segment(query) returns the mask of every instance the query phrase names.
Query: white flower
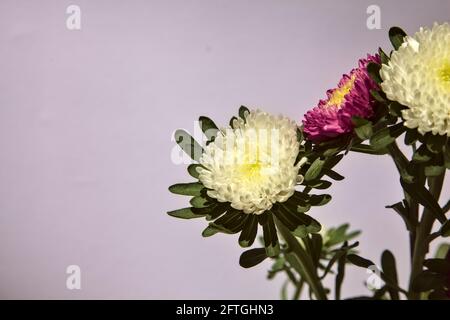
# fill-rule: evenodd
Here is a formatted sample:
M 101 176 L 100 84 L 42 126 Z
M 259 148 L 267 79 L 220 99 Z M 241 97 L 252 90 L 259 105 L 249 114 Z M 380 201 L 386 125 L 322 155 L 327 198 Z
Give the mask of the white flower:
M 441 25 L 435 24 L 432 29 L 422 28 L 413 37 L 405 37 L 405 41 L 399 49 L 392 54 L 390 62 L 381 68 L 380 75 L 383 81 L 381 87 L 389 99 L 409 107 L 401 112 L 405 122 L 405 126 L 409 128 L 417 128 L 421 134 L 429 133 L 450 136 L 450 27 L 447 22 Z
M 297 127 L 295 122 L 281 116 L 273 116 L 261 111 L 257 110 L 245 113 L 245 121 L 241 118 L 233 120 L 233 128 L 221 130 L 214 141 L 207 146 L 199 162 L 205 168 L 198 168 L 199 179 L 208 190 L 208 195 L 220 202 L 230 202 L 232 207 L 245 213 L 261 214 L 265 211 L 270 209 L 275 202 L 283 202 L 289 199 L 293 194 L 296 183 L 302 182 L 303 177 L 298 175 L 299 167 L 307 161 L 305 157 L 295 166 L 300 144 L 297 139 Z

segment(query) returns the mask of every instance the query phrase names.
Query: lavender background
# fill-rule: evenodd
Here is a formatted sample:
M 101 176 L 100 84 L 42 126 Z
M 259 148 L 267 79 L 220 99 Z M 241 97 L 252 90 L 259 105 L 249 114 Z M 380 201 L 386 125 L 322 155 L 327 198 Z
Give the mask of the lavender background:
M 207 239 L 200 237 L 205 221 L 181 221 L 167 216 L 164 212 L 187 205 L 187 199 L 169 194 L 166 186 L 189 179 L 184 167 L 171 164 L 170 155 L 174 145 L 171 140 L 172 130 L 181 127 L 191 131 L 199 115 L 208 115 L 224 125 L 242 103 L 298 119 L 338 82 L 340 75 L 355 66 L 357 59 L 381 46 L 388 49 L 387 31 L 390 25 L 399 25 L 411 33 L 423 25 L 446 21 L 450 10 L 450 1 L 293 1 L 218 1 L 121 1 L 103 0 L 45 1 L 1 0 L 0 8 L 0 298 L 107 298 L 257 299 L 278 298 L 281 278 L 271 282 L 265 279 L 268 262 L 248 271 L 238 267 L 239 249 L 236 237 L 220 235 Z M 377 262 L 383 249 L 389 248 L 396 254 L 402 282 L 409 267 L 407 238 L 401 219 L 383 206 L 402 199 L 395 168 L 387 157 L 376 158 L 353 154 L 337 168 L 347 178 L 332 187 L 333 201 L 329 206 L 311 212 L 327 227 L 350 221 L 353 228 L 362 229 L 360 251 L 365 256 Z M 344 297 L 366 293 L 363 283 L 367 273 L 357 269 L 344 285 Z M 78 4 L 82 11 L 82 31 L 69 31 L 66 27 L 66 6 Z M 78 264 L 82 271 L 82 290 L 66 290 L 66 266 Z M 366 7 L 374 3 L 381 7 L 382 30 L 366 29 Z M 444 193 L 449 194 L 448 182 Z

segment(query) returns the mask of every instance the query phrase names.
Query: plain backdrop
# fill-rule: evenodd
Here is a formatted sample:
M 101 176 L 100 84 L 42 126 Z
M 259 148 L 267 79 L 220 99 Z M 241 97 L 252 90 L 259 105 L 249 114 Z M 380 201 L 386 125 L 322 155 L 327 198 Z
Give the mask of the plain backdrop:
M 351 1 L 249 0 L 125 1 L 101 0 L 43 1 L 1 0 L 0 8 L 0 298 L 57 299 L 101 298 L 178 299 L 278 299 L 283 277 L 266 281 L 267 262 L 251 270 L 239 268 L 238 259 L 241 252 L 236 236 L 218 235 L 204 240 L 200 233 L 206 225 L 204 220 L 184 221 L 168 217 L 166 211 L 187 206 L 187 198 L 170 194 L 166 188 L 173 183 L 190 181 L 184 165 L 176 165 L 170 160 L 174 144 L 171 138 L 175 129 L 182 128 L 192 132 L 198 115 L 207 115 L 223 126 L 242 104 L 289 116 L 300 122 L 305 111 L 315 106 L 326 90 L 335 86 L 343 73 L 356 66 L 358 59 L 380 47 L 390 50 L 387 33 L 390 26 L 399 25 L 411 34 L 420 27 L 447 20 L 450 12 L 450 0 L 416 1 L 355 0 Z M 347 178 L 332 187 L 333 202 L 310 212 L 327 227 L 349 222 L 353 229 L 362 229 L 360 253 L 378 263 L 382 251 L 388 247 L 396 255 L 400 279 L 404 287 L 409 269 L 407 236 L 401 218 L 383 206 L 402 200 L 396 169 L 389 158 L 350 154 L 336 169 Z M 368 293 L 363 283 L 368 276 L 364 270 L 349 269 L 343 289 L 343 297 Z M 82 290 L 67 290 L 66 285 L 66 267 L 77 264 L 81 268 Z M 81 7 L 81 30 L 68 30 L 66 8 L 72 3 Z M 369 30 L 366 25 L 368 5 L 381 7 L 381 30 Z M 448 182 L 443 198 L 449 194 Z

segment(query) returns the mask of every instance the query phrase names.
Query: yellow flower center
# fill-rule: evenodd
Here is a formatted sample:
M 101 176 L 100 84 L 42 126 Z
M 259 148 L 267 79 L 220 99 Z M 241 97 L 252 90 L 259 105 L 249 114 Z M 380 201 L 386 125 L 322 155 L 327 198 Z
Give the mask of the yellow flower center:
M 240 166 L 239 171 L 240 174 L 243 179 L 251 181 L 256 181 L 260 179 L 261 177 L 261 172 L 262 166 L 261 162 L 257 162 L 252 164 L 244 164 Z
M 442 82 L 446 85 L 450 85 L 450 64 L 449 62 L 445 62 L 441 68 L 439 70 L 439 77 Z
M 355 80 L 356 76 L 354 75 L 342 86 L 334 90 L 326 105 L 328 107 L 332 106 L 341 107 L 344 101 L 346 95 L 350 92 L 353 87 Z
M 254 185 L 262 182 L 264 176 L 264 172 L 271 164 L 261 159 L 261 153 L 263 149 L 267 151 L 268 145 L 260 144 L 260 137 L 258 137 L 254 140 L 250 141 L 246 141 L 245 150 L 242 156 L 237 159 L 238 162 L 236 168 L 236 177 L 240 180 L 250 185 Z

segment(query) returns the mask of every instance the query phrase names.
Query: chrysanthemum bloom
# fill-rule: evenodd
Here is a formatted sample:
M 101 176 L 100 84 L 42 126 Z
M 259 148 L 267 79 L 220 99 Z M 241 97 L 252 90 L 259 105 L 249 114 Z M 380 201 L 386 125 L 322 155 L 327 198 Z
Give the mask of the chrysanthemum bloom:
M 352 70 L 348 75 L 344 75 L 336 88 L 327 91 L 327 99 L 319 101 L 318 106 L 307 112 L 303 121 L 305 134 L 308 139 L 314 142 L 321 142 L 329 140 L 344 134 L 353 132 L 354 125 L 351 118 L 355 116 L 368 119 L 374 115 L 374 108 L 375 102 L 371 95 L 371 90 L 379 89 L 377 84 L 372 80 L 367 71 L 367 66 L 369 62 L 381 63 L 378 55 L 374 56 L 368 55 L 366 59 L 360 59 L 358 68 Z
M 303 162 L 295 163 L 299 150 L 299 142 L 297 138 L 297 127 L 294 121 L 281 116 L 277 117 L 258 110 L 246 114 L 244 119 L 234 119 L 233 128 L 225 130 L 219 133 L 214 142 L 207 145 L 199 163 L 204 167 L 198 169 L 199 179 L 208 190 L 207 195 L 221 202 L 229 202 L 231 207 L 249 214 L 260 214 L 272 208 L 273 204 L 277 202 L 284 202 L 293 195 L 295 184 L 303 179 L 298 174 L 299 167 Z
M 311 162 L 302 168 L 307 162 L 307 158 L 301 156 L 301 136 L 295 122 L 281 116 L 274 116 L 258 110 L 252 112 L 242 106 L 239 112 L 240 116 L 232 121 L 230 128 L 219 130 L 211 119 L 201 116 L 201 127 L 208 139 L 206 147 L 202 148 L 184 130 L 179 130 L 175 135 L 177 142 L 199 164 L 193 164 L 188 167 L 189 173 L 199 182 L 177 184 L 168 188 L 173 193 L 192 196 L 191 207 L 175 210 L 167 213 L 172 216 L 187 219 L 203 217 L 211 221 L 202 234 L 207 237 L 219 232 L 226 233 L 240 233 L 239 244 L 244 247 L 252 245 L 257 234 L 258 225 L 262 226 L 267 255 L 272 256 L 277 254 L 279 246 L 275 222 L 279 221 L 296 236 L 303 237 L 309 233 L 320 232 L 321 226 L 317 221 L 304 213 L 314 206 L 324 205 L 332 198 L 328 194 L 314 195 L 295 190 L 296 185 L 303 183 L 304 187 L 314 188 L 318 182 L 314 179 L 306 181 L 300 171 L 312 167 Z M 197 157 L 192 148 L 201 150 L 201 155 Z
M 383 64 L 380 73 L 382 79 L 381 88 L 389 99 L 398 102 L 408 108 L 402 111 L 405 126 L 411 129 L 417 128 L 418 132 L 422 134 L 429 133 L 450 136 L 450 27 L 447 22 L 441 25 L 435 24 L 432 29 L 422 28 L 413 36 L 405 37 L 404 42 L 397 51 L 393 52 L 388 65 Z

